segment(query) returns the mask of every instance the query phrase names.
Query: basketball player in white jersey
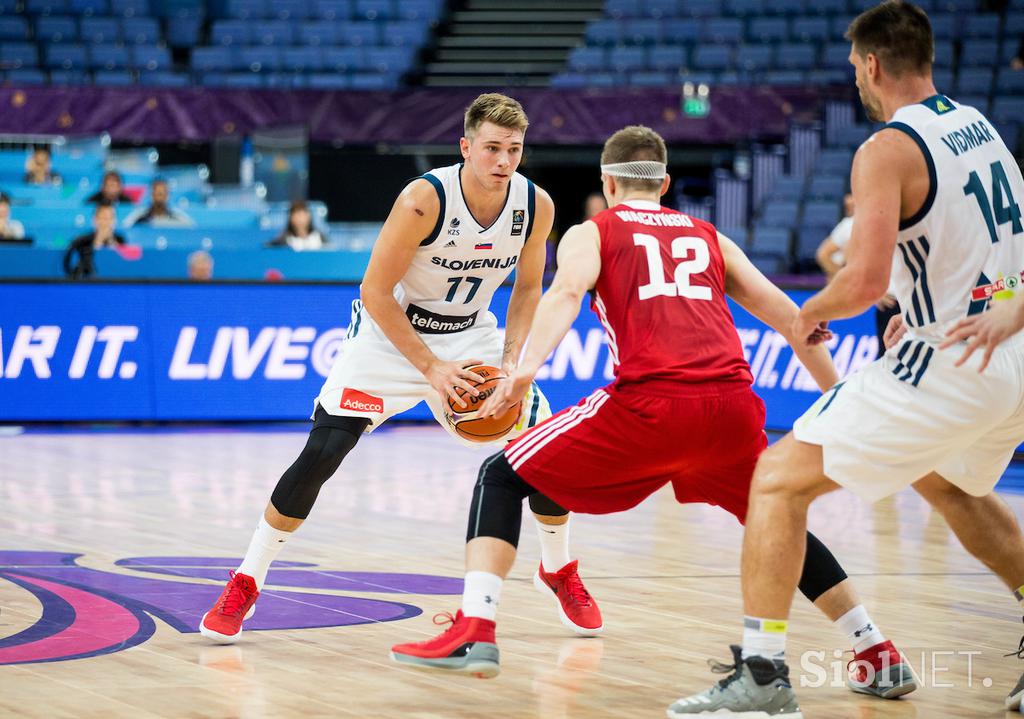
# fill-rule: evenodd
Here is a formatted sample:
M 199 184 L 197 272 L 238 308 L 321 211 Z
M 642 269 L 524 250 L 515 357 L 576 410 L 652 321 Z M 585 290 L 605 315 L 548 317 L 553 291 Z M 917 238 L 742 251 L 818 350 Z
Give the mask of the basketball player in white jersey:
M 459 143 L 464 163 L 430 171 L 403 189 L 380 233 L 361 286 L 361 301 L 354 302 L 349 333 L 314 404 L 313 426 L 304 451 L 280 479 L 261 518 L 244 559 L 213 608 L 202 617 L 201 634 L 224 644 L 236 641 L 264 583 L 270 565 L 290 535 L 305 521 L 321 488 L 364 432 L 372 432 L 389 418 L 425 400 L 438 422 L 460 441 L 445 418 L 443 407 L 449 397 L 464 407 L 456 388 L 478 394 L 469 382 L 483 379 L 467 368 L 483 364 L 514 370 L 540 297 L 546 240 L 553 223 L 554 206 L 548 194 L 518 173 L 528 120 L 519 102 L 500 94 L 481 94 L 465 114 L 465 135 Z M 591 635 L 602 631 L 601 613 L 579 578 L 576 562 L 568 556 L 568 512 L 544 497 L 531 505 L 537 519 L 542 558 L 535 583 L 552 592 L 562 622 L 578 634 Z M 525 400 L 519 422 L 502 441 L 511 439 L 551 415 L 547 402 L 535 385 Z M 508 308 L 504 338 L 498 333 L 496 317 L 488 310 L 494 292 L 515 269 L 516 277 Z M 470 572 L 465 581 L 472 586 L 481 579 Z
M 964 545 L 1011 589 L 1024 610 L 1024 540 L 1013 512 L 992 491 L 1024 437 L 1024 335 L 1015 334 L 994 347 L 984 372 L 979 373 L 983 355 L 975 354 L 957 366 L 967 349 L 954 332 L 955 347 L 939 350 L 949 330 L 962 321 L 1020 293 L 1024 258 L 1024 226 L 1021 215 L 1024 184 L 1015 160 L 989 120 L 978 111 L 940 94 L 932 83 L 933 38 L 926 13 L 904 0 L 889 0 L 857 16 L 847 31 L 860 95 L 871 119 L 888 123 L 857 150 L 852 169 L 852 188 L 857 208 L 845 268 L 801 309 L 792 334 L 809 338 L 819 322 L 861 314 L 885 293 L 891 276 L 907 330 L 880 359 L 840 382 L 795 423 L 793 432 L 762 454 L 752 486 L 743 552 L 744 632 L 732 675 L 709 690 L 677 701 L 669 710 L 669 716 L 801 717 L 783 657 L 791 598 L 801 572 L 808 506 L 815 498 L 842 486 L 872 503 L 912 485 L 942 515 Z M 1005 701 L 1008 709 L 1020 708 L 1024 676 Z

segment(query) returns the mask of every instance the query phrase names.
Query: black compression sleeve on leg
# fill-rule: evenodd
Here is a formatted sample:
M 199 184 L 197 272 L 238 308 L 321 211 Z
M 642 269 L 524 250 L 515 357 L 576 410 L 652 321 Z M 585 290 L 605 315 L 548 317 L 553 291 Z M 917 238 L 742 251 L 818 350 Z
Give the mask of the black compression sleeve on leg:
M 338 417 L 327 414 L 322 408 L 318 408 L 313 428 L 300 455 L 281 477 L 271 497 L 272 504 L 282 515 L 303 520 L 307 518 L 322 486 L 337 470 L 345 456 L 350 452 L 369 423 L 368 419 L 353 417 Z
M 568 511 L 541 493 L 537 492 L 529 497 L 529 502 L 530 508 L 533 513 L 538 515 L 555 517 L 568 515 Z
M 812 603 L 827 591 L 847 579 L 847 575 L 830 550 L 812 533 L 807 532 L 807 546 L 802 575 L 799 582 L 799 589 Z
M 500 452 L 487 459 L 481 467 L 473 495 L 467 531 L 467 542 L 478 537 L 494 537 L 508 542 L 517 548 L 520 531 L 523 499 L 537 492 L 514 472 L 504 454 Z

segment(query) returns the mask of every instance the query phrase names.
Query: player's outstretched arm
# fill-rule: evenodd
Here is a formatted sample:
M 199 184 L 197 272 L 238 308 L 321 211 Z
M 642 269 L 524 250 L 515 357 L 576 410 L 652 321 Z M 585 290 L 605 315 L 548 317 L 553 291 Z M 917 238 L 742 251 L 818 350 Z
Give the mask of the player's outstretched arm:
M 397 198 L 376 242 L 360 290 L 364 307 L 388 339 L 428 380 L 433 388 L 443 397 L 449 396 L 462 406 L 466 406 L 454 389 L 460 387 L 474 395 L 478 393 L 467 380 L 482 382 L 483 378 L 465 369 L 482 361 L 469 358 L 453 362 L 440 361 L 430 350 L 415 331 L 393 294 L 394 289 L 408 269 L 421 242 L 433 232 L 441 210 L 436 191 L 428 181 L 419 179 L 409 184 Z
M 846 264 L 834 276 L 826 287 L 807 301 L 801 310 L 795 333 L 810 332 L 819 322 L 858 315 L 880 300 L 887 291 L 900 220 L 902 188 L 906 179 L 921 171 L 924 161 L 923 156 L 912 140 L 905 133 L 889 129 L 878 132 L 860 147 L 855 156 L 851 173 L 851 184 L 856 208 L 850 240 L 845 250 Z
M 526 350 L 519 366 L 510 376 L 508 381 L 502 382 L 481 408 L 482 416 L 499 415 L 523 398 L 540 368 L 567 333 L 578 314 L 584 295 L 595 286 L 601 267 L 599 229 L 590 221 L 571 227 L 560 241 L 558 252 L 558 269 L 551 286 L 541 299 L 533 318 Z
M 793 335 L 794 323 L 799 313 L 799 308 L 787 295 L 760 272 L 733 241 L 719 233 L 718 240 L 725 261 L 726 271 L 726 292 L 746 310 L 784 336 L 805 368 L 809 371 L 822 391 L 826 391 L 839 380 L 829 353 L 823 343 L 830 338 L 830 332 L 822 325 L 813 336 L 814 344 L 808 344 L 808 337 Z
M 536 206 L 532 232 L 525 242 L 516 267 L 516 276 L 507 311 L 502 369 L 511 374 L 517 364 L 538 304 L 541 298 L 543 275 L 546 258 L 546 243 L 553 224 L 554 214 L 554 205 L 548 193 L 536 186 Z

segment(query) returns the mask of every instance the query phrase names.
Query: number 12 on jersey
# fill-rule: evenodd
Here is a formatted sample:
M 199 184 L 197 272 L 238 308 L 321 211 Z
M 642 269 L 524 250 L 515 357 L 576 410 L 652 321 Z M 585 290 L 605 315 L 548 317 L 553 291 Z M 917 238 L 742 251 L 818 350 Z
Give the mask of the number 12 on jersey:
M 635 246 L 645 249 L 649 273 L 649 283 L 638 287 L 640 301 L 659 296 L 680 297 L 696 300 L 712 300 L 712 292 L 710 287 L 690 284 L 691 275 L 702 273 L 710 266 L 710 253 L 706 242 L 698 237 L 680 237 L 673 239 L 671 247 L 673 258 L 682 260 L 675 268 L 672 281 L 667 280 L 659 242 L 656 237 L 636 232 L 633 236 Z M 691 251 L 693 251 L 693 259 L 687 259 Z

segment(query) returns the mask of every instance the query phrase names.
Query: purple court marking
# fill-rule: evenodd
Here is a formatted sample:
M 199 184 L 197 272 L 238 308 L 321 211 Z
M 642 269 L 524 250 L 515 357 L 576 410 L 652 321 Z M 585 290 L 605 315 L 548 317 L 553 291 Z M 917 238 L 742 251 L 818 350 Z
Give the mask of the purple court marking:
M 43 616 L 30 628 L 0 640 L 0 664 L 56 661 L 93 656 L 127 649 L 148 639 L 155 632 L 154 616 L 183 633 L 196 633 L 202 616 L 219 597 L 223 585 L 201 585 L 145 575 L 166 575 L 195 578 L 227 579 L 227 567 L 238 566 L 235 560 L 205 557 L 157 557 L 129 558 L 116 562 L 143 576 L 118 574 L 79 566 L 75 561 L 80 554 L 52 552 L 0 551 L 0 576 L 31 592 L 43 606 Z M 246 630 L 290 629 L 347 626 L 404 619 L 422 614 L 421 608 L 403 603 L 357 597 L 267 589 L 260 595 L 258 612 L 246 624 Z M 316 566 L 305 563 L 277 563 L 268 583 L 313 589 L 341 589 L 351 591 L 432 594 L 460 594 L 462 580 L 426 575 L 320 571 L 286 568 Z

